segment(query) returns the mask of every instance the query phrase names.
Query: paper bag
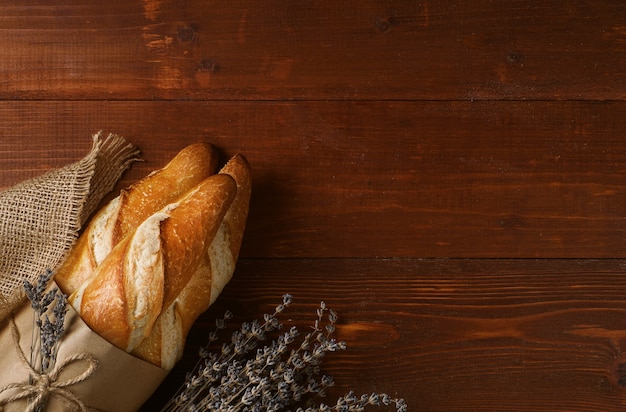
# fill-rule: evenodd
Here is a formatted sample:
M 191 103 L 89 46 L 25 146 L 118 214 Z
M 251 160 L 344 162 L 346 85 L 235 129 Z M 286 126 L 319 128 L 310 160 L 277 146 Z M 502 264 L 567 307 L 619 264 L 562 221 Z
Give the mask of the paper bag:
M 65 320 L 66 330 L 60 343 L 56 363 L 57 367 L 63 366 L 55 381 L 49 381 L 48 394 L 48 401 L 46 411 L 71 411 L 80 409 L 72 399 L 77 398 L 90 410 L 117 412 L 136 411 L 149 398 L 166 376 L 168 371 L 136 358 L 112 345 L 88 328 L 69 304 Z M 22 387 L 9 389 L 0 394 L 0 403 L 30 391 L 35 390 L 34 385 L 29 385 L 30 374 L 28 368 L 20 358 L 18 350 L 22 351 L 26 359 L 30 360 L 34 312 L 29 303 L 25 303 L 13 318 L 6 319 L 0 330 L 0 390 L 9 384 L 22 384 Z M 4 406 L 3 412 L 21 412 L 27 410 L 28 399 L 15 399 Z M 14 319 L 19 337 L 19 350 L 13 338 L 11 319 Z M 75 384 L 63 386 L 68 382 L 82 376 L 89 375 Z M 69 358 L 81 358 L 64 365 Z M 94 370 L 90 370 L 94 358 L 97 363 Z M 51 389 L 56 384 L 62 391 Z

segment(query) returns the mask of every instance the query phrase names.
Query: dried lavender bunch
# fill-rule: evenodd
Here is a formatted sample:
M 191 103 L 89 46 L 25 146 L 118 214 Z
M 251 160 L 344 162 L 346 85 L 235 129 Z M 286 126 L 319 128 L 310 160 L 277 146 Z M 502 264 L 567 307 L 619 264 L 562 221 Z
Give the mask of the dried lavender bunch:
M 403 399 L 392 398 L 388 395 L 375 393 L 369 394 L 364 394 L 358 397 L 352 392 L 350 392 L 346 395 L 338 399 L 335 405 L 329 406 L 330 405 L 320 404 L 319 406 L 303 408 L 298 408 L 296 412 L 305 412 L 356 411 L 362 411 L 368 406 L 388 406 L 395 405 L 397 412 L 406 412 L 409 408 Z
M 33 326 L 33 336 L 31 342 L 31 366 L 43 374 L 49 373 L 54 367 L 59 344 L 64 332 L 64 322 L 67 309 L 67 297 L 55 287 L 46 293 L 46 289 L 53 275 L 52 271 L 48 270 L 32 283 L 25 280 L 24 285 L 25 292 L 34 311 Z
M 225 329 L 226 322 L 233 315 L 229 312 L 216 321 L 216 330 L 209 334 L 209 343 L 200 350 L 200 360 L 192 372 L 188 373 L 184 384 L 162 410 L 163 412 L 194 411 L 283 411 L 300 404 L 307 404 L 307 409 L 297 408 L 298 412 L 327 411 L 361 411 L 367 406 L 395 405 L 398 412 L 406 411 L 406 405 L 402 399 L 394 399 L 385 394 L 373 394 L 356 397 L 352 392 L 337 400 L 336 405 L 315 404 L 318 399 L 325 396 L 327 388 L 334 386 L 333 378 L 321 374 L 320 365 L 326 353 L 346 349 L 346 344 L 331 337 L 338 316 L 322 302 L 317 310 L 317 316 L 311 332 L 307 334 L 297 343 L 299 333 L 294 326 L 267 345 L 260 347 L 260 343 L 265 341 L 268 333 L 281 329 L 282 325 L 277 318 L 292 302 L 291 295 L 285 294 L 281 304 L 276 306 L 273 314 L 264 314 L 263 322 L 256 320 L 242 325 L 240 329 L 232 334 L 230 343 L 224 343 L 219 352 L 212 352 L 211 347 L 218 339 L 219 331 Z

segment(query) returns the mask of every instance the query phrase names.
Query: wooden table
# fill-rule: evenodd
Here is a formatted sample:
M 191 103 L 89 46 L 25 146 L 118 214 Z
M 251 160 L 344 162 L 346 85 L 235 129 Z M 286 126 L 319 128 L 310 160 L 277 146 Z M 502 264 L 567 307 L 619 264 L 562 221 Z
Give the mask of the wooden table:
M 234 280 L 191 332 L 185 356 L 144 409 L 155 410 L 182 381 L 215 318 L 230 308 L 235 325 L 270 311 L 286 291 L 296 300 L 285 319 L 306 330 L 321 299 L 340 314 L 337 337 L 346 341 L 348 350 L 328 356 L 323 366 L 337 381 L 328 402 L 351 389 L 358 393 L 383 392 L 406 399 L 411 411 L 614 411 L 626 409 L 626 9 L 620 2 L 551 1 L 539 4 L 521 1 L 224 1 L 0 1 L 0 186 L 5 187 L 82 157 L 91 145 L 90 135 L 100 129 L 121 134 L 140 148 L 145 162 L 135 164 L 118 185 L 119 189 L 166 163 L 181 147 L 204 140 L 219 146 L 225 159 L 236 152 L 245 153 L 253 167 L 253 196 L 244 245 Z

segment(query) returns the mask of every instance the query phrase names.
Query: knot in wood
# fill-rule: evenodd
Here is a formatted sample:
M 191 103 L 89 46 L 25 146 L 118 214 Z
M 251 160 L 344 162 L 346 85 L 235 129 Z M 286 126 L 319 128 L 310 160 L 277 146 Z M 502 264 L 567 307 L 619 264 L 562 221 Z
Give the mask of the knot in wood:
M 382 33 L 385 33 L 391 30 L 392 24 L 390 20 L 386 18 L 381 17 L 376 20 L 375 25 L 378 30 Z
M 213 72 L 217 71 L 218 67 L 219 67 L 216 61 L 212 59 L 206 58 L 201 60 L 198 67 L 198 71 L 203 72 Z
M 178 39 L 182 42 L 190 42 L 193 40 L 195 36 L 195 32 L 194 28 L 189 25 L 183 25 L 178 28 L 177 35 Z

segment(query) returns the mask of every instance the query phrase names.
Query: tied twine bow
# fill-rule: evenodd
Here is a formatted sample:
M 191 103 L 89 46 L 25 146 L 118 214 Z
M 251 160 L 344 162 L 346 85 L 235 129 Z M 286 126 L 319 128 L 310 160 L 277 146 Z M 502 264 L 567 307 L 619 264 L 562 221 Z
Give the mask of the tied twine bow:
M 77 383 L 84 381 L 94 374 L 98 366 L 98 361 L 90 353 L 81 353 L 68 357 L 62 362 L 56 365 L 50 373 L 47 374 L 36 372 L 27 360 L 19 344 L 19 336 L 15 322 L 11 318 L 11 333 L 16 349 L 18 357 L 21 363 L 30 373 L 32 383 L 15 383 L 7 385 L 0 389 L 0 395 L 12 389 L 18 389 L 17 393 L 3 400 L 0 400 L 0 411 L 2 406 L 24 399 L 33 397 L 26 412 L 32 412 L 44 401 L 51 395 L 56 395 L 76 405 L 80 411 L 84 412 L 88 410 L 86 406 L 73 392 L 66 388 Z M 88 364 L 86 369 L 81 373 L 71 378 L 63 380 L 58 380 L 59 375 L 71 363 L 84 361 Z

